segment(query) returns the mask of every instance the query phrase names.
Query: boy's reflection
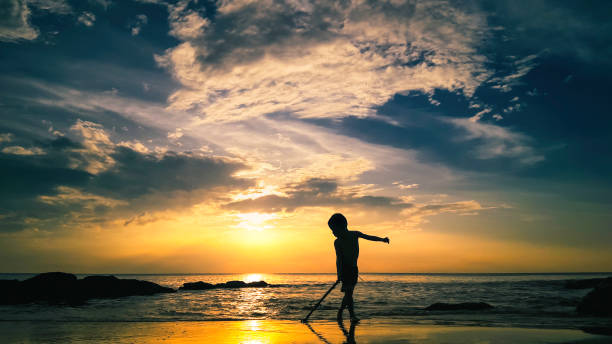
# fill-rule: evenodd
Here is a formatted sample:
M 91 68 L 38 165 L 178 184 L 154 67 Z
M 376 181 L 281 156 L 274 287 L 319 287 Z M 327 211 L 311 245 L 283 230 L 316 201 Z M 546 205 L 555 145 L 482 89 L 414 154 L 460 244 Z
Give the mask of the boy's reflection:
M 344 335 L 347 340 L 342 343 L 347 344 L 356 344 L 355 337 L 355 328 L 359 322 L 351 322 L 348 332 L 342 321 L 338 321 L 338 325 L 340 329 Z M 314 335 L 315 334 L 323 343 L 328 344 L 332 344 L 324 336 L 316 331 L 309 323 L 304 323 Z

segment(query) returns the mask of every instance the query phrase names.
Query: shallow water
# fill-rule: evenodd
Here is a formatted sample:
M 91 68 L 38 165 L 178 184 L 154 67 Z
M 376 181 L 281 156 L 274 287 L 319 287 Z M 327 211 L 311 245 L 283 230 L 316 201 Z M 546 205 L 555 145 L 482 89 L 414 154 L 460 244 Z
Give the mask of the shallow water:
M 409 325 L 402 321 L 387 321 L 365 320 L 353 326 L 345 322 L 341 325 L 331 321 L 315 321 L 308 324 L 302 324 L 296 321 L 276 320 L 245 320 L 238 321 L 162 322 L 0 322 L 0 338 L 3 343 L 87 344 L 92 343 L 116 343 L 120 344 L 147 343 L 217 343 L 273 344 L 278 343 L 387 343 L 436 344 L 440 343 L 455 344 L 489 343 L 504 344 L 570 344 L 598 344 L 609 343 L 609 337 L 588 334 L 582 331 L 562 329 L 527 329 L 521 328 Z
M 381 319 L 400 318 L 410 323 L 419 324 L 436 324 L 533 327 L 550 328 L 578 328 L 586 326 L 612 326 L 610 319 L 578 317 L 573 311 L 579 301 L 589 290 L 572 290 L 564 288 L 564 280 L 603 277 L 610 274 L 365 274 L 361 275 L 355 291 L 356 310 L 362 319 Z M 176 293 L 111 299 L 90 300 L 86 305 L 74 307 L 37 304 L 10 306 L 0 306 L 0 321 L 21 320 L 86 321 L 112 322 L 117 321 L 193 321 L 266 319 L 295 320 L 303 318 L 310 308 L 334 282 L 335 274 L 196 274 L 190 275 L 115 275 L 120 278 L 133 278 L 150 281 L 166 286 L 177 288 L 186 282 L 202 281 L 216 283 L 237 280 L 251 281 L 264 280 L 276 286 L 267 288 L 223 289 L 200 291 L 180 291 Z M 486 302 L 494 306 L 493 310 L 477 311 L 429 312 L 422 309 L 435 302 L 479 302 Z M 338 288 L 332 292 L 319 309 L 313 314 L 312 319 L 332 319 L 342 296 Z M 0 279 L 24 279 L 34 275 L 3 274 Z

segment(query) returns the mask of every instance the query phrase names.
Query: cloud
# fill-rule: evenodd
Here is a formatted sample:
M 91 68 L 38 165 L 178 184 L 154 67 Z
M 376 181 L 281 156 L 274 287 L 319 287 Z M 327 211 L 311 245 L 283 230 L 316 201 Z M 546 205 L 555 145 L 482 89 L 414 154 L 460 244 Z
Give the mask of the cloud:
M 177 153 L 173 152 L 155 153 L 133 150 L 126 144 L 121 145 L 113 143 L 101 125 L 86 121 L 77 121 L 72 130 L 78 141 L 63 137 L 52 140 L 33 139 L 38 145 L 36 151 L 43 154 L 33 155 L 0 153 L 0 187 L 3 191 L 3 197 L 0 201 L 0 210 L 4 217 L 0 227 L 0 231 L 10 231 L 35 228 L 49 230 L 67 227 L 95 225 L 119 219 L 128 219 L 145 211 L 152 212 L 168 209 L 180 209 L 211 199 L 224 196 L 228 191 L 249 188 L 251 182 L 234 175 L 247 167 L 243 164 L 225 159 L 208 157 L 187 153 Z
M 38 37 L 38 30 L 30 24 L 30 11 L 25 0 L 10 0 L 3 2 L 3 10 L 0 13 L 0 40 L 5 41 L 32 40 Z
M 5 0 L 2 4 L 2 10 L 0 10 L 0 41 L 15 42 L 22 40 L 33 40 L 39 37 L 39 30 L 31 24 L 30 19 L 32 13 L 31 8 L 33 7 L 39 10 L 62 15 L 70 14 L 72 10 L 70 6 L 63 0 Z
M 19 155 L 41 155 L 46 153 L 41 149 L 37 147 L 27 148 L 26 148 L 19 146 L 7 146 L 2 149 L 2 153 L 8 154 Z
M 0 134 L 0 143 L 5 142 L 11 142 L 14 137 L 14 135 L 10 133 L 4 133 Z
M 413 203 L 401 197 L 374 196 L 366 194 L 370 185 L 341 186 L 334 180 L 313 178 L 301 182 L 288 185 L 276 193 L 250 199 L 242 199 L 223 205 L 225 209 L 247 213 L 269 214 L 280 213 L 292 213 L 304 208 L 312 208 L 351 209 L 355 211 L 365 211 L 386 217 L 385 221 L 400 222 L 411 228 L 425 222 L 427 217 L 433 216 L 444 213 L 470 214 L 490 208 L 483 207 L 474 200 L 443 203 Z
M 403 184 L 399 182 L 394 182 L 393 184 L 397 186 L 400 189 L 415 189 L 419 187 L 419 184 L 414 183 L 410 184 Z
M 131 26 L 131 35 L 133 36 L 137 36 L 140 32 L 144 25 L 145 26 L 148 22 L 148 17 L 144 14 L 139 14 L 138 16 L 137 14 L 135 21 Z
M 180 1 L 174 6 L 169 6 L 169 22 L 171 27 L 170 34 L 180 39 L 185 40 L 193 39 L 201 37 L 204 31 L 210 24 L 209 20 L 200 16 L 198 12 L 187 8 L 189 1 Z
M 196 111 L 206 121 L 232 121 L 279 112 L 286 112 L 301 117 L 343 117 L 351 115 L 360 117 L 376 115 L 375 107 L 384 104 L 396 94 L 416 90 L 430 94 L 435 89 L 445 89 L 469 96 L 491 74 L 484 66 L 487 58 L 477 53 L 477 46 L 485 37 L 486 17 L 475 10 L 463 9 L 446 2 L 371 2 L 312 4 L 264 1 L 258 2 L 225 1 L 220 3 L 213 21 L 209 21 L 192 11 L 186 16 L 176 16 L 175 12 L 187 3 L 181 2 L 170 10 L 170 20 L 173 34 L 184 42 L 156 57 L 159 64 L 169 69 L 175 78 L 184 86 L 169 98 L 172 108 Z
M 448 118 L 444 120 L 464 130 L 465 135 L 457 137 L 456 140 L 461 141 L 479 141 L 474 150 L 476 158 L 481 159 L 508 158 L 515 158 L 523 164 L 531 165 L 545 159 L 532 148 L 530 143 L 531 139 L 527 136 L 496 125 L 472 121 L 468 118 Z
M 524 83 L 521 79 L 531 71 L 536 65 L 537 54 L 533 54 L 514 61 L 510 63 L 511 73 L 506 75 L 502 77 L 498 77 L 492 78 L 488 81 L 489 84 L 493 84 L 492 88 L 497 89 L 505 93 L 511 91 L 515 87 L 520 85 L 524 85 Z
M 85 11 L 78 16 L 77 21 L 82 24 L 88 27 L 89 27 L 93 26 L 96 20 L 96 16 L 93 13 Z
M 32 6 L 37 8 L 38 10 L 42 10 L 47 11 L 51 13 L 62 15 L 67 15 L 72 13 L 72 7 L 68 4 L 66 0 L 27 0 L 28 6 Z
M 242 212 L 265 212 L 269 213 L 280 212 L 292 212 L 299 208 L 310 207 L 340 207 L 350 205 L 356 205 L 372 207 L 392 207 L 401 208 L 413 206 L 410 204 L 404 204 L 398 199 L 390 197 L 361 195 L 354 190 L 344 190 L 339 187 L 337 181 L 329 179 L 312 178 L 302 182 L 290 184 L 280 190 L 282 194 L 275 194 L 263 196 L 258 198 L 241 200 L 229 203 L 224 206 L 225 208 Z

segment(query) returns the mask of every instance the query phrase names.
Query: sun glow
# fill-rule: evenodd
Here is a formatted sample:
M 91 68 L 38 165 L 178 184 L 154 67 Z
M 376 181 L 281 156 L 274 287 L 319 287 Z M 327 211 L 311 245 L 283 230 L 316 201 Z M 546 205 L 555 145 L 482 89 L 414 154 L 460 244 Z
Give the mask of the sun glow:
M 261 281 L 263 280 L 261 274 L 249 274 L 245 276 L 244 281 L 245 282 L 247 283 Z
M 254 212 L 252 213 L 248 213 L 234 214 L 240 221 L 236 226 L 236 227 L 245 229 L 250 230 L 261 231 L 264 229 L 274 228 L 274 226 L 265 222 L 278 218 L 277 214 L 273 214 L 263 213 Z

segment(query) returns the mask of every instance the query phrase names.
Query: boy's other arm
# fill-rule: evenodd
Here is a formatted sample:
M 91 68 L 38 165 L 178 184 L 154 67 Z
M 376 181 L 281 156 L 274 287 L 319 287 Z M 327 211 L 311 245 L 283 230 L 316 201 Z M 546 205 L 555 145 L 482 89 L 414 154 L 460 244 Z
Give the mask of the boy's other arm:
M 379 241 L 387 243 L 389 243 L 389 238 L 387 237 L 383 238 L 375 236 L 368 235 L 361 232 L 357 232 L 358 236 L 364 239 L 372 241 Z
M 342 276 L 341 277 L 342 267 L 342 263 L 341 250 L 339 245 L 336 240 L 335 242 L 334 240 L 334 244 L 336 256 L 337 278 L 338 281 L 340 281 Z

